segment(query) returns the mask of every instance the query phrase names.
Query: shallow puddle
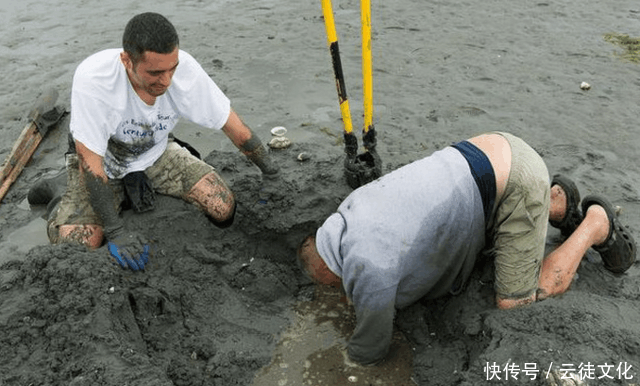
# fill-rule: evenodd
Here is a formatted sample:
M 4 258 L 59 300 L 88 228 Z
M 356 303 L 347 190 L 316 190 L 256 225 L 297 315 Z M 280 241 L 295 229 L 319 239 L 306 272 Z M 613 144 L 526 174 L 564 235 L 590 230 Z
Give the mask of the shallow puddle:
M 291 326 L 283 333 L 274 353 L 272 362 L 258 373 L 253 382 L 253 386 L 303 386 L 330 385 L 334 386 L 351 385 L 378 385 L 413 386 L 417 384 L 411 379 L 412 374 L 413 352 L 409 343 L 399 332 L 395 333 L 390 351 L 385 361 L 375 367 L 364 367 L 345 362 L 347 341 L 355 325 L 355 315 L 352 307 L 347 304 L 342 292 L 331 287 L 317 286 L 314 300 L 298 303 L 294 310 L 295 317 Z

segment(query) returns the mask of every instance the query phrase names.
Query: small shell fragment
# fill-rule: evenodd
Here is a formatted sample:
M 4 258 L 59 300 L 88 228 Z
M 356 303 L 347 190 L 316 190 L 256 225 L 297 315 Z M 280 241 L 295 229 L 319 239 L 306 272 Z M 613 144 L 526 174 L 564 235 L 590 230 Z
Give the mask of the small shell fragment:
M 615 207 L 614 205 L 614 209 L 616 216 L 618 216 L 622 213 L 623 209 L 621 206 L 616 205 Z
M 287 130 L 285 127 L 279 126 L 271 129 L 271 134 L 274 136 L 280 137 L 285 135 L 287 131 Z
M 584 90 L 588 90 L 592 87 L 591 86 L 590 84 L 586 82 L 582 82 L 580 86 L 581 89 Z
M 349 376 L 348 379 L 348 381 L 352 383 L 356 383 L 358 379 L 357 378 L 356 376 Z
M 287 138 L 282 136 L 278 136 L 273 138 L 269 141 L 268 146 L 273 149 L 283 149 L 288 147 L 291 145 L 291 141 Z
M 301 152 L 297 157 L 297 160 L 301 162 L 303 162 L 308 160 L 312 157 L 307 153 L 305 152 Z
M 108 289 L 108 293 L 111 294 L 115 293 L 115 287 L 111 286 L 113 287 L 111 287 Z

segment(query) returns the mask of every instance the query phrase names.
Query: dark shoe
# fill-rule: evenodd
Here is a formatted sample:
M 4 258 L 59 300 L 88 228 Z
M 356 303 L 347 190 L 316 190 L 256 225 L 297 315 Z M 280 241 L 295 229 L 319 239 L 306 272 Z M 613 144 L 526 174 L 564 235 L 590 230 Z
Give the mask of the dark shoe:
M 601 244 L 593 247 L 600 254 L 605 268 L 614 273 L 623 273 L 632 266 L 636 259 L 636 245 L 634 240 L 628 230 L 622 226 L 616 215 L 615 209 L 611 203 L 603 197 L 595 195 L 585 197 L 582 203 L 582 210 L 584 214 L 591 205 L 598 205 L 604 208 L 608 217 L 610 226 L 609 233 L 605 241 Z
M 31 206 L 45 206 L 48 208 L 42 218 L 48 219 L 50 215 L 60 201 L 66 188 L 67 176 L 67 172 L 63 172 L 53 177 L 41 179 L 32 186 L 28 193 L 27 198 L 28 201 Z
M 549 221 L 553 227 L 560 229 L 562 236 L 567 237 L 572 234 L 582 221 L 584 217 L 579 208 L 580 200 L 580 195 L 576 185 L 572 180 L 565 176 L 557 174 L 552 178 L 551 187 L 558 185 L 562 188 L 565 193 L 566 199 L 566 209 L 564 218 L 559 221 Z

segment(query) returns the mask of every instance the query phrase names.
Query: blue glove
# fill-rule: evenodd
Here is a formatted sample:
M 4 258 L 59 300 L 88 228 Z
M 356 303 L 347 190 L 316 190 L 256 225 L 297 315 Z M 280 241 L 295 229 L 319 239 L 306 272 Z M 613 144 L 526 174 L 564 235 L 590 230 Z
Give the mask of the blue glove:
M 128 268 L 134 271 L 144 270 L 145 266 L 149 261 L 150 245 L 139 235 L 134 233 L 114 238 L 107 243 L 108 250 L 111 255 L 124 270 Z M 136 252 L 141 250 L 142 252 L 136 253 Z

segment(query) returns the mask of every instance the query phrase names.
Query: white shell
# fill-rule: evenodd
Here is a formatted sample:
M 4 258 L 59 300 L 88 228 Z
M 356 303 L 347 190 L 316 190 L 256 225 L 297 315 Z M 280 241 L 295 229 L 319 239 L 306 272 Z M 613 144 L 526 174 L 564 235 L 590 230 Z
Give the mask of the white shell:
M 279 136 L 272 138 L 270 142 L 268 144 L 269 147 L 273 149 L 283 149 L 288 147 L 291 145 L 291 141 L 287 138 L 282 136 Z
M 271 129 L 271 134 L 278 137 L 284 136 L 285 133 L 286 135 L 287 130 L 285 127 L 279 126 Z
M 348 379 L 349 382 L 356 383 L 358 380 L 356 376 L 349 376 Z
M 586 82 L 582 82 L 580 86 L 581 89 L 584 90 L 588 90 L 592 87 L 591 86 L 590 84 Z
M 301 152 L 297 157 L 298 161 L 304 162 L 310 159 L 310 155 L 309 154 L 305 152 Z

